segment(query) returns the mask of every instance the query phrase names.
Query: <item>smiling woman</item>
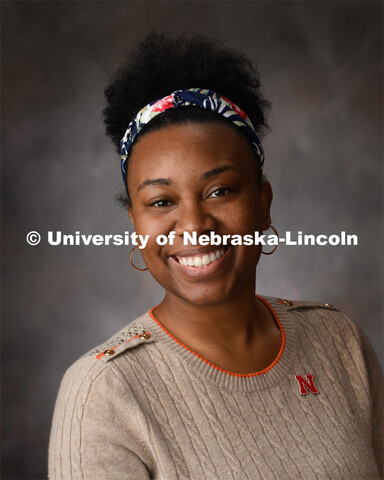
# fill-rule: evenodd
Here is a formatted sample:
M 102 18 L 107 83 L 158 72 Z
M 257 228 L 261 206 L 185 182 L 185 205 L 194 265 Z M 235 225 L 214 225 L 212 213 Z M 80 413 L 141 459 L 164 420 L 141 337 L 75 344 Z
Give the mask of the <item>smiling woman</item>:
M 247 141 L 232 128 L 226 125 L 189 123 L 164 127 L 146 134 L 137 143 L 132 150 L 128 172 L 128 188 L 132 203 L 128 210 L 136 232 L 143 235 L 150 235 L 147 247 L 143 252 L 145 262 L 155 279 L 166 289 L 168 298 L 183 299 L 183 305 L 189 303 L 210 306 L 219 314 L 220 306 L 229 297 L 237 297 L 241 304 L 255 289 L 255 268 L 260 255 L 260 246 L 228 248 L 225 254 L 207 267 L 201 269 L 173 261 L 173 257 L 195 258 L 195 263 L 203 262 L 204 256 L 219 250 L 214 246 L 194 248 L 183 246 L 183 232 L 195 232 L 200 235 L 213 231 L 220 235 L 229 234 L 245 234 L 260 230 L 270 221 L 269 210 L 271 199 L 271 190 L 268 181 L 258 185 L 257 176 L 258 166 Z M 172 230 L 176 232 L 174 245 L 159 246 L 154 239 L 161 234 L 167 235 Z M 156 310 L 159 316 L 168 317 L 163 303 Z M 139 186 L 145 184 L 149 171 L 155 182 L 140 189 Z M 167 321 L 172 322 L 172 314 Z M 162 179 L 161 184 L 155 179 Z
M 79 358 L 65 373 L 56 402 L 49 448 L 50 479 L 208 479 L 212 480 L 267 479 L 375 479 L 383 475 L 382 456 L 382 371 L 365 333 L 354 321 L 331 305 L 256 296 L 256 269 L 263 248 L 259 245 L 223 241 L 238 236 L 254 235 L 274 228 L 271 224 L 272 187 L 263 174 L 264 154 L 261 139 L 268 128 L 265 115 L 270 105 L 262 94 L 256 67 L 241 53 L 223 48 L 200 36 L 173 38 L 151 33 L 131 52 L 106 89 L 107 106 L 104 113 L 107 132 L 120 152 L 125 193 L 122 198 L 137 234 L 149 240 L 142 252 L 147 270 L 166 291 L 162 302 L 123 328 L 104 343 Z M 200 238 L 213 234 L 222 241 L 201 245 L 184 245 L 185 233 Z M 160 245 L 156 238 L 173 233 L 173 241 Z

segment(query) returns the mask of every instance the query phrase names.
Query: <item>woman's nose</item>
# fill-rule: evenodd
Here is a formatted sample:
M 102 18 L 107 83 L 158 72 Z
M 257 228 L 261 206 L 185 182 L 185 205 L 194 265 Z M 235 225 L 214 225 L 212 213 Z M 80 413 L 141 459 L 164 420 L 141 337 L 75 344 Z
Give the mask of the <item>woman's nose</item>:
M 212 212 L 209 212 L 207 207 L 196 201 L 197 202 L 191 202 L 183 206 L 179 211 L 179 216 L 177 220 L 176 229 L 175 227 L 176 235 L 182 236 L 184 231 L 190 233 L 196 231 L 198 236 L 207 231 L 215 231 L 216 227 L 216 222 Z

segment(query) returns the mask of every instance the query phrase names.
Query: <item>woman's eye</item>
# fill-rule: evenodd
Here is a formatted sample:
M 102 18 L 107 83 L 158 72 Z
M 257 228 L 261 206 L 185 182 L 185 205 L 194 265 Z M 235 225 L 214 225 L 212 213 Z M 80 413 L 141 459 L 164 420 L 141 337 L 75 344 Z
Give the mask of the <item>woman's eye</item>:
M 163 208 L 169 205 L 170 203 L 169 201 L 165 200 L 159 200 L 154 202 L 149 206 L 154 206 L 159 208 Z
M 216 197 L 220 197 L 228 194 L 231 190 L 232 189 L 226 188 L 219 188 L 211 193 L 210 196 L 216 198 Z

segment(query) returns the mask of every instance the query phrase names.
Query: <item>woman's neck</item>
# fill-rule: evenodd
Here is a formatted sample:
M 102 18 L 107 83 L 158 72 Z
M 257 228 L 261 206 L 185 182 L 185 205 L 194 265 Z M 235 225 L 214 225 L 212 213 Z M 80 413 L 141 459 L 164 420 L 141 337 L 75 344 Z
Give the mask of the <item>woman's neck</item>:
M 209 305 L 194 305 L 167 292 L 166 296 L 159 306 L 153 312 L 156 317 L 168 331 L 183 343 L 191 348 L 212 349 L 223 351 L 233 351 L 252 348 L 255 342 L 260 340 L 269 329 L 277 327 L 272 315 L 262 302 L 255 297 L 255 284 L 242 289 L 220 303 Z

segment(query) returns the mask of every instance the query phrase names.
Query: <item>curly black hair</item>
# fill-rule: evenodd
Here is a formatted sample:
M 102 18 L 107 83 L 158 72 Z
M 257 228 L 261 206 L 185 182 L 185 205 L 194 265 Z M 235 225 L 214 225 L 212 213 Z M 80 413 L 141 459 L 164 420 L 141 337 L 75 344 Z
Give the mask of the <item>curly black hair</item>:
M 214 40 L 195 33 L 185 33 L 176 37 L 153 30 L 129 51 L 126 59 L 112 77 L 110 84 L 104 89 L 107 105 L 102 112 L 107 134 L 120 152 L 120 141 L 124 135 L 129 123 L 139 110 L 149 103 L 168 95 L 173 91 L 186 88 L 205 88 L 213 90 L 229 99 L 245 111 L 253 124 L 260 139 L 269 131 L 266 115 L 271 106 L 270 102 L 263 95 L 256 65 L 243 53 L 220 45 Z M 170 109 L 156 117 L 143 128 L 137 139 L 146 133 L 170 124 L 179 124 L 193 121 L 200 122 L 212 122 L 229 124 L 243 135 L 242 131 L 221 115 L 195 106 L 178 109 Z M 131 205 L 129 193 L 124 191 L 116 197 L 123 206 Z

